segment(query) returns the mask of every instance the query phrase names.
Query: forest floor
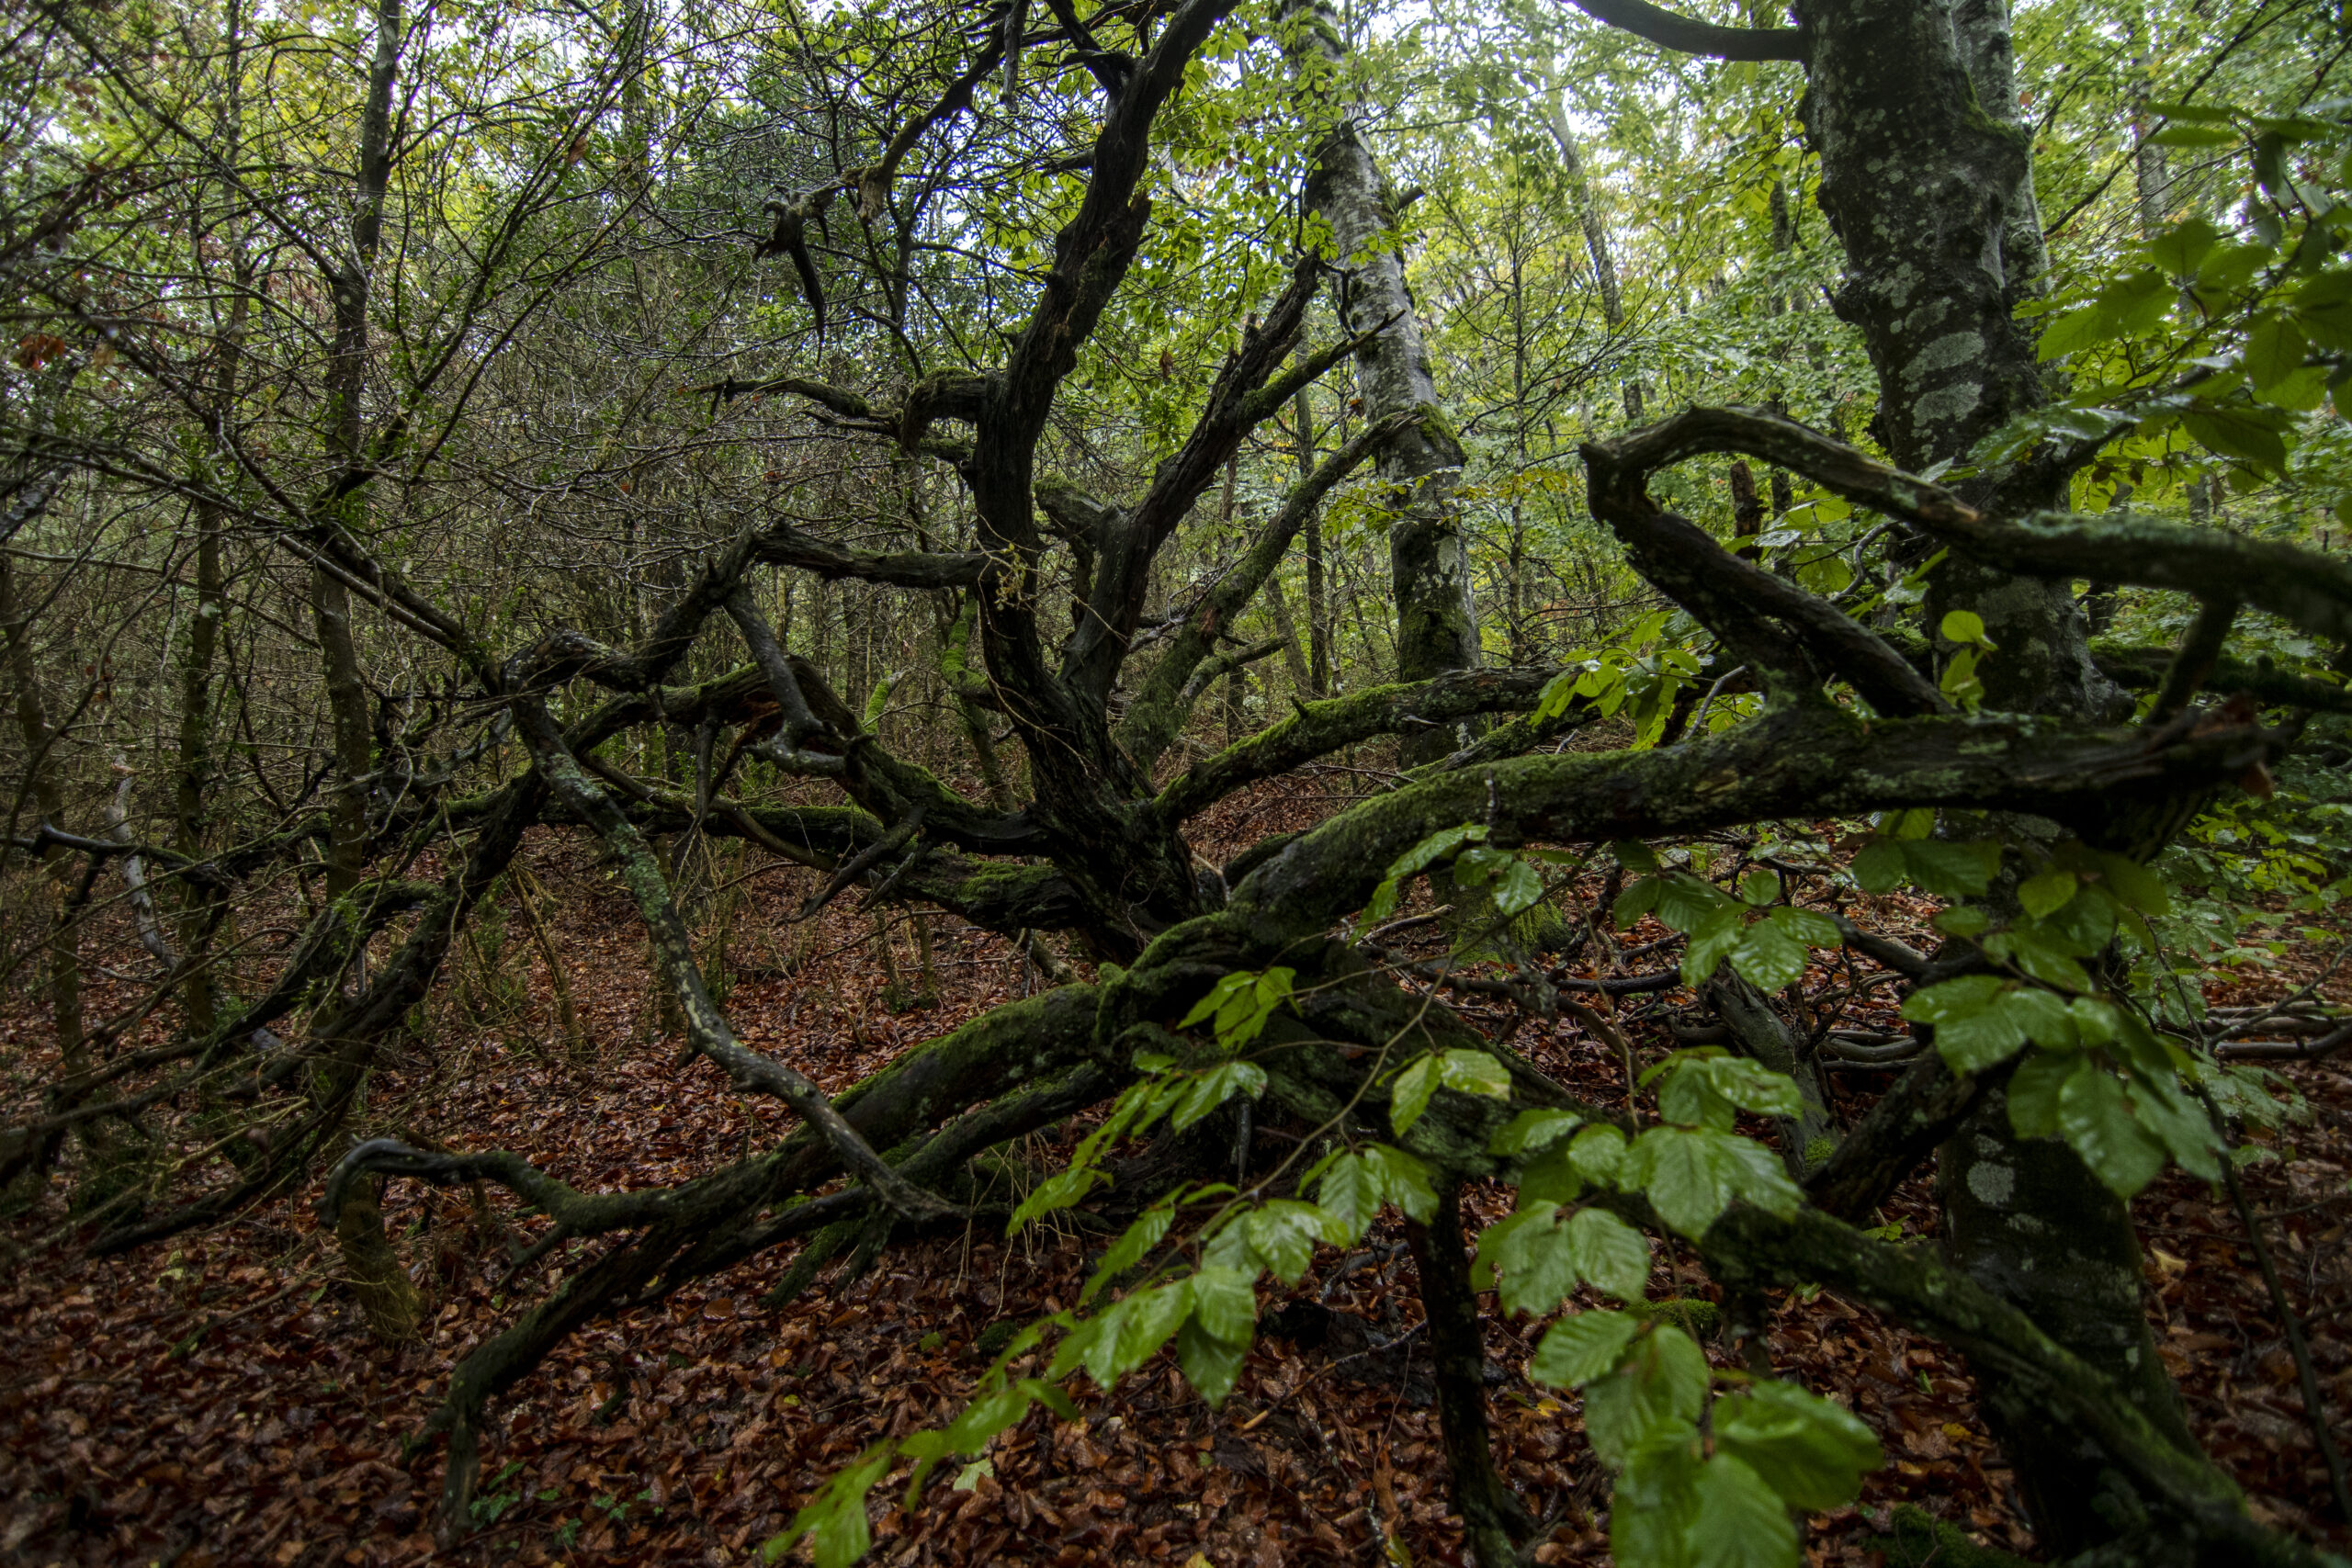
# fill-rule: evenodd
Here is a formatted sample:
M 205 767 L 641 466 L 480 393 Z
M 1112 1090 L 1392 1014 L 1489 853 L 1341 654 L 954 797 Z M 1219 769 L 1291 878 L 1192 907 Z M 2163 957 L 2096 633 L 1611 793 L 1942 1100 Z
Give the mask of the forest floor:
M 982 1362 L 976 1340 L 1069 1304 L 1102 1237 L 1065 1229 L 1008 1242 L 993 1225 L 899 1246 L 859 1280 L 825 1280 L 780 1314 L 758 1305 L 790 1254 L 767 1255 L 573 1337 L 492 1412 L 475 1534 L 455 1552 L 435 1553 L 428 1529 L 442 1453 L 402 1447 L 440 1399 L 452 1364 L 548 1288 L 544 1272 L 509 1280 L 508 1245 L 534 1230 L 503 1199 L 392 1183 L 386 1226 L 427 1298 L 429 1323 L 418 1343 L 386 1346 L 365 1330 L 305 1190 L 264 1205 L 226 1227 L 106 1260 L 51 1250 L 0 1278 L 0 1562 L 92 1563 L 749 1562 L 819 1483 L 873 1439 L 952 1416 Z M 880 1513 L 875 1562 L 1072 1564 L 1459 1563 L 1410 1272 L 1398 1235 L 1377 1230 L 1356 1255 L 1327 1253 L 1289 1305 L 1270 1296 L 1261 1338 L 1232 1399 L 1212 1412 L 1161 1358 L 1067 1425 L 1040 1411 L 906 1513 Z M 773 1141 L 788 1113 L 739 1098 L 707 1064 L 681 1067 L 645 987 L 643 935 L 588 852 L 539 839 L 530 855 L 584 1044 L 568 1051 L 520 908 L 508 910 L 505 963 L 469 948 L 431 1006 L 428 1026 L 371 1089 L 361 1131 L 514 1151 L 583 1189 L 671 1183 Z M 2229 1201 L 2175 1172 L 2138 1200 L 2152 1321 L 2199 1438 L 2278 1525 L 2346 1547 L 2274 1314 Z M 1908 1501 L 1991 1546 L 2032 1554 L 2007 1466 L 1980 1427 L 1957 1359 L 1825 1290 L 1778 1300 L 1770 1346 L 1783 1373 L 1848 1404 L 1879 1432 L 1888 1455 L 1860 1503 L 1808 1525 L 1811 1562 L 1869 1565 L 1891 1506 Z M 867 919 L 838 908 L 804 927 L 783 924 L 806 873 L 753 876 L 732 922 L 730 1013 L 744 1037 L 835 1090 L 1035 982 L 1002 942 L 933 915 L 934 996 L 894 1013 Z M 2352 1426 L 2352 1059 L 2286 1067 L 2314 1112 L 2245 1173 L 2343 1430 Z M 1578 1404 L 1524 1378 L 1538 1325 L 1489 1319 L 1491 1410 L 1508 1473 L 1552 1530 L 1534 1555 L 1547 1564 L 1604 1559 L 1606 1478 L 1582 1438 Z M 1605 1103 L 1624 1096 L 1623 1065 L 1570 1024 L 1522 1024 L 1514 1043 L 1571 1088 Z M 0 1024 L 11 1120 L 54 1066 L 54 1044 L 17 987 Z M 1227 804 L 1215 827 L 1238 844 L 1330 809 L 1295 784 L 1285 797 Z M 2301 949 L 2211 1001 L 2275 998 L 2314 972 Z M 1935 1204 L 1922 1178 L 1882 1214 L 1905 1240 L 1934 1235 Z M 1696 1262 L 1661 1246 L 1653 1295 L 1705 1298 Z M 1672 992 L 1651 1001 L 1637 1033 L 1651 1056 L 1668 1048 Z M 18 1247 L 62 1223 L 53 1201 L 8 1224 Z M 93 1017 L 133 993 L 130 980 L 97 985 Z M 901 982 L 922 984 L 911 941 L 896 934 Z M 1500 1217 L 1507 1192 L 1475 1194 L 1474 1219 Z

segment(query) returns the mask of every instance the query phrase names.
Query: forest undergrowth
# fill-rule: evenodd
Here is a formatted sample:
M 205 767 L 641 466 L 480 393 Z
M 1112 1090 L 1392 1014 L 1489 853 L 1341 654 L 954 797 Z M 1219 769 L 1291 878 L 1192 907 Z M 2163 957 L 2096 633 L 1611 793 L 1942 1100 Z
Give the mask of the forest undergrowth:
M 780 1312 L 761 1305 L 791 1255 L 770 1253 L 571 1337 L 493 1414 L 471 1537 L 436 1554 L 429 1524 L 442 1455 L 404 1450 L 440 1398 L 453 1365 L 548 1280 L 513 1278 L 513 1256 L 545 1222 L 518 1217 L 507 1197 L 398 1182 L 384 1195 L 385 1227 L 427 1303 L 420 1340 L 396 1347 L 369 1337 L 309 1190 L 283 1194 L 217 1230 L 115 1258 L 51 1251 L 0 1287 L 0 1561 L 42 1563 L 749 1562 L 820 1483 L 874 1439 L 952 1417 L 1010 1330 L 1069 1305 L 1114 1230 L 1031 1229 L 1011 1243 L 990 1219 L 893 1248 L 862 1279 L 831 1277 Z M 1166 1365 L 1125 1381 L 1071 1424 L 1037 1410 L 979 1463 L 943 1469 L 913 1510 L 878 1514 L 877 1562 L 1209 1565 L 1461 1562 L 1408 1256 L 1393 1215 L 1348 1255 L 1326 1248 L 1298 1292 L 1272 1300 L 1234 1396 L 1214 1412 Z M 511 1150 L 584 1190 L 669 1183 L 736 1156 L 790 1119 L 781 1105 L 742 1099 L 707 1065 L 684 1066 L 646 983 L 642 927 L 589 845 L 539 830 L 527 853 L 545 944 L 510 884 L 492 935 L 451 965 L 420 1030 L 371 1087 L 359 1134 Z M 1778 1368 L 1859 1413 L 1887 1450 L 1859 1501 L 1807 1523 L 1807 1560 L 1822 1564 L 1955 1563 L 1966 1543 L 2033 1557 L 2009 1469 L 1983 1431 L 1959 1358 L 1824 1290 L 1776 1297 L 1770 1342 Z M 726 889 L 729 1009 L 745 1038 L 836 1092 L 921 1043 L 1044 982 L 1002 939 L 933 912 L 928 967 L 900 912 L 885 967 L 871 919 L 841 902 L 804 926 L 787 920 L 815 874 L 773 862 Z M 2137 1198 L 2150 1316 L 2200 1442 L 2248 1490 L 2257 1517 L 2346 1549 L 2283 1338 L 2228 1196 L 2175 1169 Z M 2352 1062 L 2281 1065 L 2312 1110 L 2244 1172 L 2341 1429 L 2352 1409 Z M 1498 1449 L 1548 1533 L 1532 1553 L 1540 1563 L 1605 1562 L 1607 1476 L 1583 1442 L 1577 1403 L 1525 1378 L 1538 1325 L 1488 1312 L 1487 1377 Z M 1626 1063 L 1577 1027 L 1457 997 L 1468 1016 L 1602 1104 L 1624 1100 Z M 1202 840 L 1220 852 L 1320 818 L 1382 773 L 1335 767 L 1226 801 Z M 2215 1006 L 2270 999 L 2319 978 L 2322 997 L 2352 1003 L 2338 949 L 2301 921 L 2280 927 L 2281 953 L 2206 993 Z M 1649 1293 L 1732 1367 L 1704 1271 L 1679 1243 L 1658 1247 Z M 1645 1066 L 1704 1017 L 1679 987 L 1623 998 L 1618 1017 Z M 17 1114 L 56 1070 L 44 1021 L 13 994 L 0 1028 Z M 1932 1240 L 1938 1206 L 1923 1172 L 1877 1215 L 1890 1238 Z M 100 945 L 94 1005 L 140 990 L 141 956 L 126 928 Z M 1670 935 L 1648 921 L 1622 936 L 1621 972 L 1670 966 Z M 1066 1146 L 1037 1145 L 1001 1162 L 1009 1190 L 1055 1170 Z M 1884 1078 L 1850 1071 L 1834 1076 L 1841 1113 L 1857 1115 Z M 9 1222 L 13 1247 L 64 1223 L 54 1201 Z M 1877 899 L 1881 928 L 1921 933 L 1928 910 Z M 563 964 L 574 1038 L 568 1040 L 544 953 Z M 1467 1199 L 1481 1224 L 1510 1210 L 1500 1188 Z M 1441 956 L 1435 924 L 1395 941 Z M 1802 982 L 1809 995 L 1840 983 L 1819 964 Z M 1279 1133 L 1259 1131 L 1257 1157 L 1279 1159 Z M 1938 1537 L 1905 1505 L 1955 1529 Z

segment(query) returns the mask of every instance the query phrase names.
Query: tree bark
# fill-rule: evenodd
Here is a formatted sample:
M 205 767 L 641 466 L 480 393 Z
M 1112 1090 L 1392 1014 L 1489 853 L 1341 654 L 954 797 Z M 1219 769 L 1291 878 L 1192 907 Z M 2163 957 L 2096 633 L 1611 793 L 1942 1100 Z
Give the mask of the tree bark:
M 30 611 L 19 604 L 13 557 L 0 552 L 0 637 L 5 637 L 15 694 L 16 714 L 32 777 L 30 793 L 44 820 L 65 828 L 63 791 L 59 782 L 54 734 L 51 728 L 30 639 Z M 72 852 L 61 845 L 51 845 L 42 855 L 56 903 L 47 941 L 50 998 L 63 1066 L 69 1074 L 79 1074 L 87 1065 L 81 992 L 78 916 L 72 904 Z
M 1383 452 L 1379 472 L 1393 489 L 1389 543 L 1396 623 L 1396 678 L 1411 682 L 1480 664 L 1480 639 L 1467 547 L 1453 498 L 1464 460 L 1464 448 L 1442 416 L 1417 310 L 1395 242 L 1396 203 L 1358 126 L 1356 106 L 1332 94 L 1348 52 L 1331 11 L 1322 0 L 1291 0 L 1282 14 L 1294 77 L 1331 122 L 1317 146 L 1306 196 L 1311 210 L 1329 225 L 1341 279 L 1339 312 L 1351 335 L 1387 326 L 1356 355 L 1358 388 L 1367 421 L 1419 411 L 1422 417 Z M 1439 731 L 1406 741 L 1407 762 L 1436 760 L 1460 746 L 1464 737 Z
M 326 445 L 344 470 L 334 488 L 348 491 L 331 504 L 330 526 L 352 530 L 365 511 L 358 480 L 366 461 L 361 401 L 367 376 L 371 274 L 379 245 L 391 154 L 391 98 L 401 43 L 401 0 L 379 0 L 357 149 L 358 184 L 348 253 L 328 278 L 335 322 L 334 355 L 329 370 Z M 311 572 L 311 601 L 332 726 L 334 781 L 330 805 L 326 887 L 329 899 L 341 898 L 356 886 L 365 867 L 367 831 L 365 777 L 370 770 L 372 744 L 347 586 L 341 576 L 321 562 Z
M 1605 323 L 1612 336 L 1622 333 L 1624 318 L 1621 288 L 1608 231 L 1594 200 L 1589 180 L 1566 118 L 1555 62 L 1547 61 L 1540 108 L 1544 124 L 1553 139 L 1577 209 L 1577 218 L 1586 243 Z M 1640 424 L 1645 413 L 1645 392 L 1638 376 L 1630 376 L 1621 384 L 1624 411 L 1629 423 Z
M 1459 1188 L 1449 1184 L 1442 1189 L 1435 1215 L 1426 1226 L 1408 1220 L 1406 1227 L 1430 1336 L 1441 1426 L 1451 1473 L 1453 1499 L 1481 1568 L 1515 1568 L 1521 1560 L 1515 1542 L 1532 1530 L 1532 1522 L 1495 1466 L 1486 1409 L 1482 1322 L 1465 1259 Z
M 1317 699 L 1329 695 L 1330 679 L 1329 621 L 1322 532 L 1319 518 L 1309 519 L 1304 530 L 1305 592 L 1307 625 L 1307 694 Z M 1311 478 L 1317 459 L 1317 441 L 1308 390 L 1302 387 L 1294 398 L 1299 476 L 1302 481 Z
M 2014 308 L 2036 290 L 2046 262 L 2033 188 L 2028 133 L 2018 118 L 2007 7 L 1998 0 L 1918 5 L 1907 0 L 1815 0 L 1803 8 L 1809 51 L 1805 126 L 1824 168 L 1818 200 L 1846 252 L 1845 276 L 1832 300 L 1838 316 L 1860 330 L 1882 387 L 1874 434 L 1899 466 L 1915 473 L 1962 459 L 1985 436 L 2044 400 L 2032 326 L 2015 318 Z M 1952 609 L 1977 613 L 1998 649 L 1979 667 L 1987 705 L 2012 711 L 2104 715 L 2117 695 L 2088 659 L 2085 629 L 2066 582 L 2023 581 L 1956 552 L 1931 578 L 1927 606 L 1930 632 Z M 1955 487 L 1973 505 L 1998 502 L 2011 514 L 2062 499 L 2064 474 L 2023 468 L 1973 478 Z
M 1915 472 L 1965 458 L 1982 438 L 2045 400 L 2032 327 L 2014 316 L 2045 265 L 2026 130 L 2018 120 L 2004 0 L 1921 6 L 1892 0 L 1807 0 L 1807 130 L 1822 159 L 1821 201 L 1849 262 L 1834 307 L 1862 332 L 1882 387 L 1876 434 L 1898 464 Z M 2016 1138 L 1996 1091 L 1939 1152 L 1946 1250 L 1969 1275 L 2020 1307 L 2062 1346 L 2108 1372 L 2165 1434 L 2193 1452 L 2138 1301 L 2140 1248 L 2126 1210 L 2061 1143 Z M 1987 707 L 2086 717 L 2109 713 L 2118 694 L 2089 659 L 2086 629 L 2064 579 L 2025 579 L 1957 550 L 1932 576 L 1926 608 L 1930 635 L 1952 609 L 1977 613 L 1998 650 L 1980 666 Z M 1999 1368 L 1972 1361 L 1989 1423 L 2027 1488 L 2026 1501 L 2045 1550 L 2066 1555 L 2115 1537 L 2127 1526 L 2098 1508 L 2109 1491 L 2099 1457 L 2040 1416 L 2031 1399 L 2011 1396 Z M 2066 474 L 2029 468 L 1976 476 L 1956 487 L 1973 502 L 2014 513 L 2063 499 Z
M 2005 1090 L 1996 1089 L 1980 1097 L 1976 1110 L 1938 1152 L 1937 1182 L 1948 1252 L 1973 1279 L 2025 1313 L 2046 1335 L 2104 1374 L 2164 1438 L 2192 1456 L 2199 1453 L 2141 1309 L 2143 1253 L 2125 1205 L 2095 1179 L 2070 1148 L 2054 1139 L 2018 1139 L 2009 1128 Z M 2010 1458 L 2041 1550 L 2054 1560 L 2073 1556 L 2116 1537 L 2119 1524 L 2104 1454 L 2033 1400 L 2010 1397 L 1978 1367 L 1987 1419 Z

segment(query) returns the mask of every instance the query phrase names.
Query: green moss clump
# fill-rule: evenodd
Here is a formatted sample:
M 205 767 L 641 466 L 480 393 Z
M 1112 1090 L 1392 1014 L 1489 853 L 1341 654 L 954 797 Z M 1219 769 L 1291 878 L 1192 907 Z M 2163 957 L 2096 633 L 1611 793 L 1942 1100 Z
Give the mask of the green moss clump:
M 976 1359 L 991 1362 L 1009 1346 L 1023 1325 L 1018 1319 L 1006 1318 L 989 1325 L 973 1343 L 970 1353 Z
M 2031 1568 L 2027 1559 L 1974 1543 L 1962 1529 L 1948 1521 L 1938 1519 L 1914 1506 L 1903 1503 L 1893 1509 L 1888 1518 L 1888 1533 L 1870 1539 L 1866 1546 L 1883 1552 L 1887 1568 Z
M 1671 1298 L 1667 1300 L 1633 1303 L 1628 1309 L 1637 1315 L 1662 1320 L 1679 1328 L 1696 1339 L 1713 1336 L 1722 1325 L 1722 1311 L 1716 1303 L 1703 1300 L 1682 1298 Z

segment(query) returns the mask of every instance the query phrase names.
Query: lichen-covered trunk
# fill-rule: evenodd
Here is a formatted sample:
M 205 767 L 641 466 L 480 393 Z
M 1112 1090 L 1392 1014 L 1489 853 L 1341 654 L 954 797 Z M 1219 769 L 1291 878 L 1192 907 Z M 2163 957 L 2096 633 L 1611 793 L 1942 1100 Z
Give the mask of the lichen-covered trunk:
M 1809 0 L 1801 8 L 1810 40 L 1805 123 L 1823 166 L 1820 201 L 1843 245 L 1848 264 L 1835 308 L 1862 333 L 1881 384 L 1876 435 L 1900 465 L 1915 471 L 1964 459 L 1982 438 L 2044 400 L 2032 326 L 2014 315 L 2045 263 L 2025 130 L 2018 122 L 2004 0 Z M 2138 1243 L 2126 1211 L 2061 1143 L 2016 1138 L 1996 1092 L 1939 1152 L 1945 1250 L 1969 1275 L 2024 1310 L 2058 1343 L 2109 1374 L 2167 1438 L 2193 1450 L 2139 1305 Z M 1979 614 L 1998 650 L 1981 666 L 1988 707 L 2081 716 L 2106 713 L 2114 691 L 2092 665 L 2067 581 L 2022 579 L 1957 554 L 1934 572 L 1927 605 L 1930 634 L 1954 608 Z M 2066 1555 L 2121 1534 L 2127 1521 L 2102 1514 L 2103 1462 L 2007 1386 L 1997 1368 L 1974 1365 L 1989 1422 L 2026 1486 L 2026 1502 L 2045 1549 Z M 2013 510 L 2062 499 L 2063 472 L 1988 471 L 1962 482 L 1972 499 Z
M 1439 412 L 1432 371 L 1395 237 L 1396 208 L 1373 153 L 1361 136 L 1352 98 L 1339 83 L 1348 51 L 1336 19 L 1322 0 L 1295 0 L 1283 8 L 1286 46 L 1303 96 L 1329 123 L 1317 145 L 1306 196 L 1312 212 L 1329 225 L 1341 280 L 1340 298 L 1344 328 L 1355 334 L 1388 325 L 1355 356 L 1358 384 L 1367 422 L 1422 410 L 1419 423 L 1389 444 L 1380 458 L 1380 474 L 1393 487 L 1390 550 L 1396 621 L 1397 679 L 1417 682 L 1480 663 L 1480 640 L 1467 546 L 1454 498 L 1464 457 L 1462 446 Z M 1407 739 L 1408 761 L 1442 757 L 1460 744 L 1456 733 L 1439 731 Z
M 1996 1089 L 1938 1153 L 1938 1187 L 1949 1251 L 1973 1279 L 2024 1312 L 2051 1337 L 2104 1373 L 2162 1436 L 2190 1454 L 2198 1450 L 2141 1310 L 2142 1253 L 2124 1204 L 2090 1175 L 2070 1148 L 2052 1139 L 2018 1140 L 2009 1130 L 2005 1092 Z M 2013 1461 L 2019 1488 L 2041 1547 L 2053 1559 L 2073 1556 L 2117 1534 L 2113 1490 L 2100 1476 L 2107 1460 L 2079 1431 L 2055 1419 L 2038 1399 L 2017 1397 L 1996 1379 L 1983 1389 L 1988 1419 Z
M 2007 9 L 2000 0 L 1809 0 L 1801 10 L 1812 42 L 1804 123 L 1823 165 L 1819 202 L 1843 246 L 1847 266 L 1833 300 L 1838 315 L 1860 330 L 1882 389 L 1873 434 L 1899 465 L 1915 472 L 1965 458 L 1982 438 L 2044 401 L 2033 327 L 2013 312 L 2036 287 L 2046 262 L 2030 163 L 2030 134 L 2018 119 Z M 2066 582 L 2021 579 L 1955 554 L 1931 579 L 1927 610 L 1930 633 L 1955 608 L 1979 614 L 1997 650 L 1980 666 L 1988 705 L 2015 712 L 2103 713 L 2115 692 L 2089 661 L 2085 629 Z M 1995 496 L 2010 511 L 2060 500 L 2063 474 L 2012 471 L 1980 475 L 1957 485 L 1974 502 Z

